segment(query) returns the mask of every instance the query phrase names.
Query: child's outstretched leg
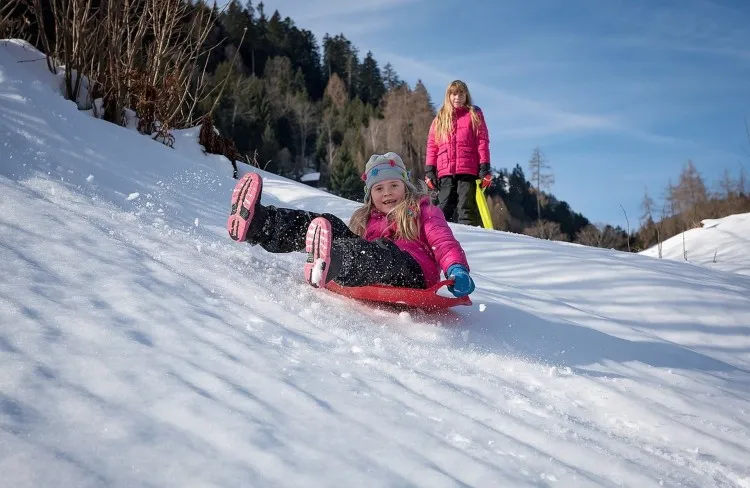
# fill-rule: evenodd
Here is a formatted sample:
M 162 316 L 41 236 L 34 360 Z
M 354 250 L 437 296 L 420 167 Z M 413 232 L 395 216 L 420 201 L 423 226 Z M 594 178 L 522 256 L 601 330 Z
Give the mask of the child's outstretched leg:
M 335 281 L 343 286 L 362 286 L 378 284 L 412 288 L 426 288 L 426 282 L 423 270 L 419 263 L 407 252 L 399 248 L 393 241 L 386 239 L 377 239 L 371 242 L 360 238 L 346 238 L 334 241 L 332 245 L 332 261 L 329 279 L 336 266 L 334 263 L 337 256 L 340 256 L 340 270 L 336 276 Z
M 333 239 L 356 236 L 342 220 L 331 214 L 319 214 L 302 210 L 262 206 L 260 202 L 263 184 L 261 175 L 254 173 L 247 173 L 237 183 L 232 194 L 230 215 L 226 226 L 231 238 L 240 242 L 246 242 L 252 245 L 259 245 L 269 252 L 278 253 L 301 252 L 305 250 L 305 236 L 309 225 L 316 217 L 324 216 L 332 225 Z
M 321 217 L 313 220 L 309 226 L 306 238 L 306 249 L 308 257 L 305 267 L 305 278 L 313 286 L 321 288 L 331 280 L 342 286 L 364 286 L 378 284 L 414 288 L 425 288 L 424 274 L 421 267 L 411 255 L 397 247 L 392 241 L 381 239 L 370 242 L 358 237 L 332 239 L 331 227 L 328 221 Z

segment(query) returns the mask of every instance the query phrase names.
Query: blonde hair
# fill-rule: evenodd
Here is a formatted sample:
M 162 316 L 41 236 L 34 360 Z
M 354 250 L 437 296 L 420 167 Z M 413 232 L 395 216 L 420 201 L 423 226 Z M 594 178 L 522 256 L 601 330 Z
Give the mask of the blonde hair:
M 385 216 L 390 224 L 395 223 L 394 239 L 417 240 L 420 236 L 419 216 L 420 212 L 420 202 L 427 194 L 425 183 L 420 181 L 416 185 L 406 184 L 405 198 Z M 369 192 L 364 204 L 354 212 L 350 220 L 349 228 L 360 237 L 364 237 L 370 216 L 375 207 Z
M 479 128 L 480 119 L 476 109 L 473 104 L 472 100 L 468 87 L 465 82 L 459 80 L 455 80 L 449 84 L 446 90 L 443 104 L 439 110 L 433 122 L 435 139 L 437 141 L 442 141 L 447 140 L 449 135 L 453 128 L 455 110 L 450 100 L 450 96 L 456 93 L 462 93 L 466 95 L 465 107 L 469 110 L 472 122 L 472 126 L 475 131 Z

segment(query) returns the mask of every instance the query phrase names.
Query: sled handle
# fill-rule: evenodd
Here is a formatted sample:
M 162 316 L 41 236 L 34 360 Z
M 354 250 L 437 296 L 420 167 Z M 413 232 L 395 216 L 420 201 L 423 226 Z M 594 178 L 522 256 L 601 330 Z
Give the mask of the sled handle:
M 442 281 L 441 281 L 429 288 L 428 289 L 429 292 L 435 293 L 441 288 L 444 286 L 454 285 L 455 281 L 454 279 L 447 279 Z

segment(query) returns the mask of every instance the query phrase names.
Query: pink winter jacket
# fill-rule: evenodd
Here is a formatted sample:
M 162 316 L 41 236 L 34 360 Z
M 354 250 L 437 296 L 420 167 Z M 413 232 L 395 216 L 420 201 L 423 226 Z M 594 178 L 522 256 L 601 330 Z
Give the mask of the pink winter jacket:
M 461 108 L 455 109 L 454 127 L 447 140 L 436 142 L 434 133 L 435 121 L 431 125 L 428 136 L 426 155 L 426 166 L 437 166 L 437 178 L 461 174 L 478 175 L 480 163 L 490 163 L 489 134 L 482 111 L 476 105 L 474 108 L 480 120 L 479 126 L 475 131 L 472 125 L 471 114 L 467 108 Z
M 424 198 L 420 203 L 420 235 L 418 240 L 397 239 L 393 241 L 399 248 L 408 253 L 420 264 L 424 274 L 427 288 L 440 281 L 440 271 L 446 272 L 449 267 L 454 264 L 461 264 L 469 268 L 465 253 L 447 223 L 442 210 L 431 204 L 429 198 Z M 395 224 L 388 222 L 386 215 L 379 211 L 373 210 L 368 220 L 364 237 L 368 242 L 380 238 L 392 239 Z

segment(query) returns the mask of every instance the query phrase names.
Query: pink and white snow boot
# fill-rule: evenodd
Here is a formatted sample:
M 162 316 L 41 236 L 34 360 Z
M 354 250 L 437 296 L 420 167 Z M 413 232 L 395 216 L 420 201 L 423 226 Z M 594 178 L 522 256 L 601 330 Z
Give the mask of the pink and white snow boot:
M 319 288 L 324 288 L 327 282 L 327 277 L 330 270 L 331 262 L 331 246 L 333 237 L 330 222 L 326 219 L 322 217 L 317 217 L 309 224 L 305 241 L 305 250 L 309 254 L 305 265 L 305 279 L 313 286 Z
M 254 215 L 257 202 L 259 201 L 263 185 L 262 178 L 259 174 L 250 172 L 244 175 L 237 183 L 232 193 L 231 204 L 231 210 L 227 225 L 227 229 L 231 238 L 236 241 L 244 242 L 247 238 L 247 234 Z

